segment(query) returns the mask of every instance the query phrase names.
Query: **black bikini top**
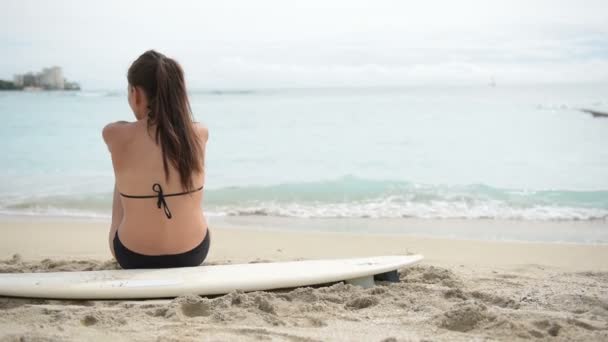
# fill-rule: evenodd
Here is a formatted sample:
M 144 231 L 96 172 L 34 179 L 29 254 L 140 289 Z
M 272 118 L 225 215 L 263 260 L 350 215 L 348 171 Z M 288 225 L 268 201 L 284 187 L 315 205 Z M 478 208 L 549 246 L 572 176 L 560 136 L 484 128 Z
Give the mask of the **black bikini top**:
M 160 208 L 162 206 L 167 217 L 167 218 L 171 219 L 172 217 L 171 213 L 164 198 L 165 197 L 182 195 L 201 190 L 204 187 L 202 186 L 196 189 L 184 192 L 168 194 L 164 194 L 161 186 L 159 183 L 155 183 L 152 187 L 153 191 L 157 193 L 157 195 L 127 195 L 119 192 L 123 197 L 132 198 L 153 198 L 158 197 L 157 203 L 157 207 Z

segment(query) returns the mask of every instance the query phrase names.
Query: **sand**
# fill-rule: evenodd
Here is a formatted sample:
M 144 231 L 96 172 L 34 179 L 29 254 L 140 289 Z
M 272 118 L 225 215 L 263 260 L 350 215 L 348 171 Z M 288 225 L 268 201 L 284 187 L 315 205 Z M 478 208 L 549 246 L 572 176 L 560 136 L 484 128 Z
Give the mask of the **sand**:
M 554 341 L 608 341 L 608 245 L 550 244 L 478 241 L 381 234 L 329 233 L 248 229 L 226 223 L 213 226 L 215 235 L 206 264 L 220 264 L 421 253 L 426 259 L 416 266 L 400 269 L 400 282 L 378 282 L 375 287 L 366 289 L 341 283 L 324 286 L 244 293 L 237 291 L 221 296 L 203 297 L 192 294 L 163 300 L 96 300 L 80 301 L 29 299 L 0 297 L 0 341 L 235 341 L 451 341 L 488 340 L 511 341 L 536 339 Z M 108 249 L 109 223 L 104 220 L 18 217 L 2 217 L 0 221 L 0 272 L 36 272 L 119 269 Z

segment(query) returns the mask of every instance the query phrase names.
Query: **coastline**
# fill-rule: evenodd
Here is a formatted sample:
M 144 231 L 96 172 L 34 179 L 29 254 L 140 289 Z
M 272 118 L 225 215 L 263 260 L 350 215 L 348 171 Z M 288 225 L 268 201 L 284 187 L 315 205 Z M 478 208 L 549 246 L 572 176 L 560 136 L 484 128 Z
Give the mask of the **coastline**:
M 605 340 L 608 336 L 608 245 L 486 241 L 417 236 L 401 234 L 380 234 L 261 229 L 259 221 L 247 225 L 229 220 L 213 220 L 214 238 L 206 264 L 243 263 L 415 253 L 423 254 L 425 258 L 419 265 L 402 269 L 399 283 L 379 282 L 374 288 L 364 289 L 339 283 L 330 286 L 289 289 L 275 291 L 237 292 L 215 297 L 183 296 L 173 299 L 122 301 L 85 301 L 39 300 L 0 297 L 0 340 L 39 339 L 79 340 L 86 339 L 195 341 L 200 339 L 241 340 L 315 341 L 319 340 L 416 341 L 427 339 L 443 341 L 480 339 L 512 341 L 545 338 L 556 340 Z M 36 272 L 111 269 L 118 268 L 110 253 L 108 245 L 109 219 L 1 217 L 0 272 Z

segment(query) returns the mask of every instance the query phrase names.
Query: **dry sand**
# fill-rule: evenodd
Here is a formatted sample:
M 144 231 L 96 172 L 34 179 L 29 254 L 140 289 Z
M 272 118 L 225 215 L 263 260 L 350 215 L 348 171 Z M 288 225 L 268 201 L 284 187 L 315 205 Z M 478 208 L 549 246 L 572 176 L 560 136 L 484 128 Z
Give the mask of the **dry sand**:
M 0 297 L 0 341 L 224 341 L 243 340 L 296 341 L 421 341 L 497 340 L 506 341 L 537 339 L 553 341 L 608 341 L 608 246 L 596 245 L 517 243 L 457 240 L 391 235 L 262 231 L 217 225 L 209 256 L 205 264 L 220 264 L 419 253 L 425 255 L 425 261 L 416 266 L 402 269 L 399 283 L 377 282 L 377 286 L 367 289 L 341 283 L 327 286 L 244 293 L 234 292 L 223 296 L 205 297 L 189 295 L 173 299 L 124 301 L 116 300 L 79 301 L 28 299 Z M 35 272 L 118 269 L 108 249 L 108 223 L 104 221 L 5 217 L 0 220 L 0 272 Z

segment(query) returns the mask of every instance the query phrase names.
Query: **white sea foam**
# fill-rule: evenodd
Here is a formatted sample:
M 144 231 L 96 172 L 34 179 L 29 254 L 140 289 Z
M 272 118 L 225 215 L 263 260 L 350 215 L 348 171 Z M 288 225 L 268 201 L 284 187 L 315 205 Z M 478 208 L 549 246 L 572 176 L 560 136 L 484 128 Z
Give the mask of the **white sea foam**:
M 407 218 L 440 219 L 458 218 L 463 219 L 490 219 L 513 220 L 555 221 L 563 221 L 572 220 L 577 221 L 608 220 L 608 210 L 604 209 L 545 206 L 536 206 L 528 208 L 516 208 L 497 201 L 478 203 L 434 201 L 428 203 L 400 202 L 392 202 L 388 200 L 340 203 L 285 203 L 269 202 L 237 207 L 214 207 L 212 210 L 219 215 L 238 216 L 272 216 L 306 218 Z

